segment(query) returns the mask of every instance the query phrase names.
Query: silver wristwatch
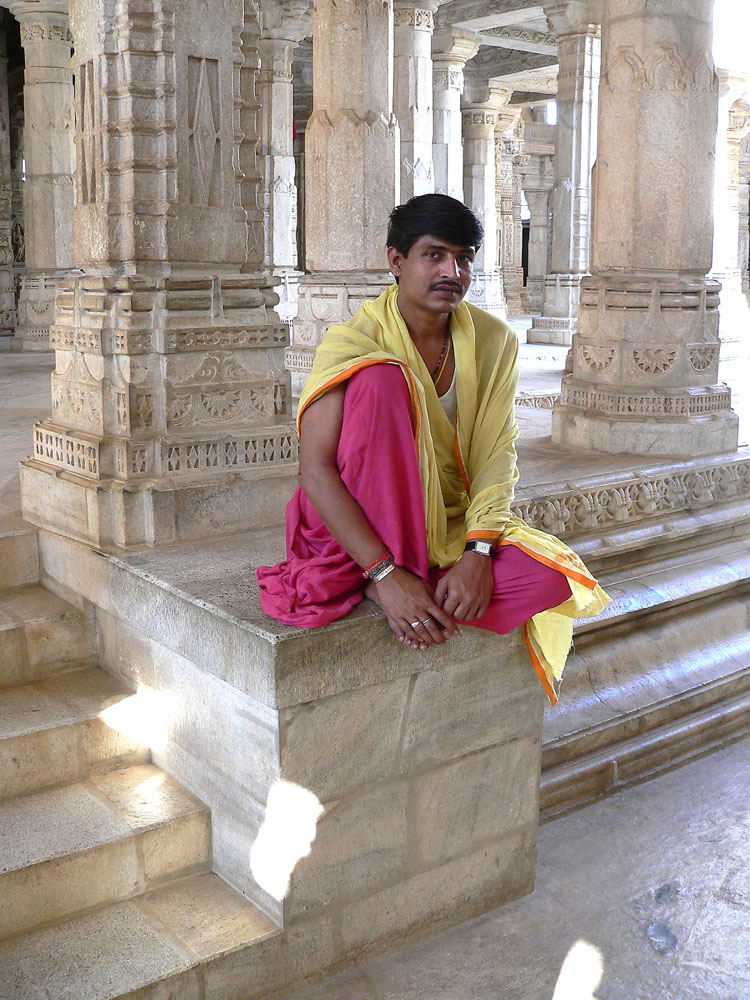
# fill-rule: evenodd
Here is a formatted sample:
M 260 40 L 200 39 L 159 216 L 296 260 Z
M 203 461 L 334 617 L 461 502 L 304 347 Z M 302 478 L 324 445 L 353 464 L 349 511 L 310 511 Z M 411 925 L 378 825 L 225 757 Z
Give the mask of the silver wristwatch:
M 485 556 L 492 556 L 494 550 L 493 545 L 490 541 L 479 539 L 471 539 L 466 543 L 464 551 L 473 551 Z

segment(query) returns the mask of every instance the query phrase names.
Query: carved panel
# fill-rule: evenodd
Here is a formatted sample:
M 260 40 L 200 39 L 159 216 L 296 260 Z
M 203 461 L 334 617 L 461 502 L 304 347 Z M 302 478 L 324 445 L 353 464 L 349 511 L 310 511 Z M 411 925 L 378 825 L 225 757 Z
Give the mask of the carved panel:
M 710 466 L 703 469 L 678 472 L 671 470 L 647 475 L 641 474 L 629 475 L 619 482 L 591 489 L 584 486 L 561 490 L 539 498 L 519 499 L 512 504 L 512 511 L 532 527 L 568 537 L 577 533 L 624 524 L 629 524 L 682 511 L 697 509 L 738 497 L 750 496 L 750 462 L 737 461 Z
M 692 370 L 697 374 L 703 375 L 709 372 L 718 364 L 719 356 L 719 345 L 693 345 L 688 348 L 688 361 Z
M 190 56 L 188 60 L 188 100 L 190 167 L 190 203 L 201 205 L 219 205 L 221 198 L 220 167 L 221 147 L 219 91 L 219 65 L 217 60 Z
M 608 59 L 603 77 L 611 92 L 618 88 L 635 89 L 647 91 L 656 90 L 669 91 L 718 92 L 719 82 L 711 57 L 707 52 L 687 60 L 675 44 L 665 44 L 654 48 L 644 60 L 632 45 L 619 46 Z
M 83 203 L 95 202 L 97 189 L 97 165 L 95 135 L 95 97 L 94 64 L 92 60 L 79 66 L 78 77 L 78 120 L 77 124 L 78 138 L 78 153 L 80 160 L 80 196 Z
M 394 25 L 397 27 L 406 26 L 428 31 L 432 31 L 434 27 L 433 14 L 431 10 L 427 9 L 399 8 L 394 9 Z
M 659 348 L 643 347 L 632 350 L 629 360 L 629 369 L 632 374 L 658 376 L 667 374 L 673 369 L 678 357 L 678 350 L 674 348 Z
M 231 355 L 207 356 L 192 376 L 184 382 L 174 385 L 167 383 L 167 419 L 169 427 L 176 428 L 254 423 L 270 420 L 274 414 L 274 377 L 271 371 L 251 374 L 241 367 Z
M 606 371 L 611 367 L 615 354 L 615 348 L 601 345 L 584 345 L 580 344 L 577 346 L 578 354 L 578 363 L 580 367 L 600 372 Z

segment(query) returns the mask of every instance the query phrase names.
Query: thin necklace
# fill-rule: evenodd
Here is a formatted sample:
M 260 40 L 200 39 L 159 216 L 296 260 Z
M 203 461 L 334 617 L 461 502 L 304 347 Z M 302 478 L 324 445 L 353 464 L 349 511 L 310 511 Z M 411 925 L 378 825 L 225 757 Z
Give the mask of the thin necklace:
M 436 387 L 439 382 L 445 368 L 450 357 L 450 345 L 453 343 L 450 340 L 449 346 L 439 370 L 436 377 L 435 376 L 433 380 Z
M 446 352 L 449 340 L 448 329 L 446 329 L 440 355 L 431 375 L 434 384 L 436 384 L 442 372 L 446 358 Z

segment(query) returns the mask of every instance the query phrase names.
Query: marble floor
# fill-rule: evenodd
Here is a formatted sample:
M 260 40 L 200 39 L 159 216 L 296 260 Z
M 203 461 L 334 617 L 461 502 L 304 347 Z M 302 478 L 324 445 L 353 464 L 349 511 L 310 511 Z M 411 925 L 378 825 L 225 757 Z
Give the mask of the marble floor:
M 536 887 L 531 895 L 442 933 L 292 993 L 288 1000 L 615 1000 L 750 1000 L 750 740 L 745 739 L 688 765 L 544 825 L 540 830 Z

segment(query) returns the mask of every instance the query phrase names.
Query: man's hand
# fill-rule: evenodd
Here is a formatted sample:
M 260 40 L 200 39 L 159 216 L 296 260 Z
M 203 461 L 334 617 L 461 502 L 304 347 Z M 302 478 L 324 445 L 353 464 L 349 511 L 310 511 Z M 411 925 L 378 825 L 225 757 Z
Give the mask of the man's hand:
M 399 640 L 416 649 L 424 649 L 445 642 L 447 638 L 458 633 L 458 628 L 447 613 L 441 608 L 434 598 L 431 590 L 423 580 L 401 567 L 397 567 L 381 583 L 369 585 L 366 592 L 379 604 L 386 614 L 390 626 Z
M 435 591 L 435 601 L 442 606 L 443 611 L 460 621 L 469 621 L 481 618 L 487 612 L 494 584 L 492 557 L 469 551 L 464 553 L 458 561 L 440 580 Z

